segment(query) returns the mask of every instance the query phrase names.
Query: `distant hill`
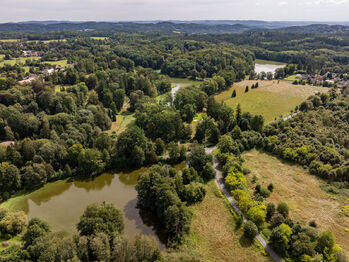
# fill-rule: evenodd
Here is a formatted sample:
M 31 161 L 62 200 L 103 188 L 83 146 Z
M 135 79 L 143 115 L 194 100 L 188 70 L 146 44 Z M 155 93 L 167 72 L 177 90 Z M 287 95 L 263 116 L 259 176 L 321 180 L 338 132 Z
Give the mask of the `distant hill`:
M 46 32 L 69 31 L 109 30 L 122 31 L 137 31 L 150 32 L 173 33 L 185 33 L 208 34 L 239 33 L 247 31 L 266 30 L 275 30 L 290 33 L 314 33 L 318 34 L 329 33 L 341 33 L 349 32 L 349 23 L 343 23 L 340 25 L 333 25 L 333 23 L 326 24 L 322 23 L 300 22 L 272 22 L 253 20 L 208 20 L 186 21 L 174 20 L 176 21 L 146 21 L 124 22 L 82 22 L 60 21 L 31 21 L 15 23 L 8 23 L 0 24 L 0 32 Z

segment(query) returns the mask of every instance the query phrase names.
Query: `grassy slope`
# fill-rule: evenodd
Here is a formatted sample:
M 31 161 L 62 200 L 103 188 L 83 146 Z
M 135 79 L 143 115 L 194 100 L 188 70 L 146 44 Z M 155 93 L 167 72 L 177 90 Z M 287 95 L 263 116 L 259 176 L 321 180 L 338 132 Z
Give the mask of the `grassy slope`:
M 108 37 L 90 37 L 91 39 L 96 40 L 106 40 L 110 38 Z
M 213 181 L 207 185 L 207 193 L 203 202 L 192 207 L 194 215 L 190 233 L 188 237 L 188 248 L 200 254 L 205 261 L 213 262 L 214 261 L 235 261 L 271 261 L 270 258 L 263 255 L 264 251 L 262 247 L 256 243 L 251 243 L 244 238 L 241 230 L 236 230 L 236 224 L 230 210 Z
M 215 96 L 216 100 L 220 102 L 224 101 L 226 105 L 233 107 L 235 109 L 238 103 L 240 103 L 243 111 L 252 113 L 253 114 L 260 114 L 264 116 L 267 123 L 273 122 L 274 118 L 278 118 L 280 115 L 285 116 L 289 115 L 290 111 L 311 95 L 319 92 L 323 92 L 328 90 L 321 87 L 316 87 L 305 85 L 306 86 L 298 85 L 293 85 L 289 82 L 285 81 L 259 81 L 259 87 L 256 89 L 251 89 L 251 85 L 258 81 L 255 81 L 246 80 L 235 84 L 231 89 L 230 89 Z M 231 98 L 232 93 L 235 88 L 238 97 Z M 248 84 L 249 88 L 249 92 L 245 94 L 245 88 Z
M 244 155 L 245 162 L 243 166 L 253 171 L 247 176 L 252 190 L 251 179 L 255 174 L 258 179 L 258 183 L 266 186 L 270 183 L 274 184 L 274 191 L 266 202 L 272 202 L 276 204 L 281 201 L 286 202 L 290 207 L 290 215 L 294 220 L 306 223 L 312 220 L 315 220 L 320 230 L 330 229 L 334 233 L 337 242 L 349 257 L 349 232 L 346 232 L 346 228 L 349 228 L 349 213 L 347 217 L 343 212 L 343 207 L 349 204 L 349 189 L 345 189 L 336 195 L 336 199 L 322 190 L 321 188 L 326 186 L 326 182 L 311 175 L 301 167 L 296 165 L 291 165 L 281 161 L 277 158 L 270 155 L 254 150 Z
M 260 59 L 256 59 L 255 62 L 257 64 L 264 64 L 279 65 L 285 65 L 285 63 L 275 61 L 265 60 Z

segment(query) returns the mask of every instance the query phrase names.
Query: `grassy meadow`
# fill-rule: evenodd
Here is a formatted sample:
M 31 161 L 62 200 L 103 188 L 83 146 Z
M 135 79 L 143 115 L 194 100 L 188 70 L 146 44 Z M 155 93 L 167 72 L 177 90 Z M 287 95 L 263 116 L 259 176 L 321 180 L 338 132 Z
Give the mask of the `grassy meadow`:
M 199 81 L 192 80 L 185 78 L 170 78 L 170 82 L 174 85 L 180 85 L 180 87 L 185 87 L 193 85 L 199 85 L 202 83 Z
M 272 202 L 276 204 L 282 201 L 287 203 L 290 208 L 290 217 L 296 221 L 302 222 L 306 225 L 310 220 L 315 220 L 320 231 L 329 229 L 334 233 L 336 240 L 348 257 L 349 255 L 349 206 L 348 211 L 344 211 L 344 207 L 349 205 L 349 189 L 340 189 L 337 194 L 330 193 L 331 187 L 324 181 L 312 175 L 306 170 L 299 166 L 290 164 L 268 154 L 254 150 L 243 155 L 245 161 L 243 166 L 252 171 L 247 177 L 252 192 L 255 188 L 251 181 L 254 175 L 258 178 L 257 183 L 266 186 L 272 182 L 274 186 L 274 190 L 270 197 L 266 199 L 266 202 Z
M 187 248 L 201 255 L 204 261 L 214 262 L 227 261 L 241 262 L 248 261 L 272 261 L 269 257 L 265 255 L 264 250 L 256 241 L 252 243 L 244 237 L 241 229 L 237 227 L 235 220 L 230 208 L 217 187 L 213 181 L 207 184 L 207 192 L 203 202 L 200 203 L 191 207 L 194 215 L 190 232 L 187 238 Z
M 322 87 L 316 87 L 308 85 L 294 85 L 288 81 L 266 80 L 260 81 L 247 80 L 237 83 L 235 83 L 233 87 L 215 96 L 215 99 L 219 102 L 223 101 L 226 105 L 235 109 L 239 102 L 243 111 L 252 113 L 250 114 L 259 114 L 264 116 L 266 123 L 270 123 L 276 118 L 289 115 L 291 110 L 293 109 L 308 97 L 318 92 L 325 92 L 329 90 Z M 259 87 L 256 89 L 251 89 L 252 84 L 257 82 L 259 83 Z M 234 98 L 231 97 L 234 89 L 238 95 Z M 249 92 L 245 93 L 246 86 L 249 86 Z
M 3 42 L 3 43 L 10 42 L 16 42 L 21 40 L 19 39 L 0 39 L 0 43 Z
M 65 59 L 66 60 L 52 61 L 44 61 L 43 63 L 49 64 L 52 65 L 57 65 L 63 67 L 67 66 L 68 64 L 67 60 Z
M 116 116 L 116 121 L 112 122 L 112 124 L 111 128 L 106 132 L 111 135 L 112 133 L 113 135 L 114 131 L 117 136 L 127 129 L 127 127 L 135 122 L 135 118 L 134 118 L 133 114 L 129 114 L 123 113 L 125 114 L 120 114 Z
M 264 64 L 279 65 L 286 65 L 285 63 L 281 62 L 274 61 L 268 60 L 256 59 L 255 62 L 255 64 Z
M 106 40 L 110 38 L 108 37 L 90 37 L 90 39 L 97 40 Z
M 16 64 L 25 64 L 25 61 L 28 60 L 38 60 L 42 58 L 40 57 L 19 57 L 21 58 L 16 58 L 8 60 L 3 60 L 5 61 L 0 62 L 0 67 L 5 66 L 3 65 L 8 64 L 12 66 Z

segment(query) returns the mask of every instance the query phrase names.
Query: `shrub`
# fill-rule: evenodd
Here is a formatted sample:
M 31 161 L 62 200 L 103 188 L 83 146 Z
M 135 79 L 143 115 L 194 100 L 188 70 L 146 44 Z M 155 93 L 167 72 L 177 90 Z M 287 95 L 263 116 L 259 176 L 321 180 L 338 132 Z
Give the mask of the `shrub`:
M 273 192 L 274 188 L 274 185 L 271 183 L 270 183 L 267 188 L 269 188 L 267 189 L 271 192 Z
M 287 204 L 284 202 L 280 202 L 277 207 L 277 211 L 282 215 L 283 215 L 284 218 L 288 217 L 289 212 L 289 208 Z
M 315 220 L 313 220 L 309 222 L 309 226 L 316 228 L 317 226 L 317 224 Z
M 244 233 L 246 237 L 250 239 L 254 239 L 258 233 L 258 229 L 256 225 L 251 221 L 247 221 L 244 226 Z

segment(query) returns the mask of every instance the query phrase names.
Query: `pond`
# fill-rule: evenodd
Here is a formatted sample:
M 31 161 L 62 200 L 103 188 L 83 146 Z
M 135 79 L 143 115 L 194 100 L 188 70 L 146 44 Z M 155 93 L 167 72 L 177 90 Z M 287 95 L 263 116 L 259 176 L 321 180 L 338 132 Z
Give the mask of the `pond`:
M 53 230 L 63 230 L 72 233 L 76 233 L 76 226 L 87 205 L 94 203 L 101 203 L 104 201 L 114 203 L 116 207 L 123 211 L 125 224 L 125 234 L 132 238 L 137 234 L 154 235 L 158 241 L 161 248 L 164 248 L 164 238 L 157 232 L 152 220 L 140 214 L 140 210 L 137 207 L 137 193 L 135 189 L 137 182 L 138 175 L 146 171 L 148 168 L 142 168 L 135 171 L 128 172 L 108 173 L 89 179 L 77 180 L 67 179 L 49 183 L 37 190 L 29 194 L 13 198 L 2 204 L 12 210 L 22 210 L 27 214 L 29 219 L 35 217 L 45 220 L 51 225 Z M 174 167 L 177 169 L 183 169 L 184 163 Z

